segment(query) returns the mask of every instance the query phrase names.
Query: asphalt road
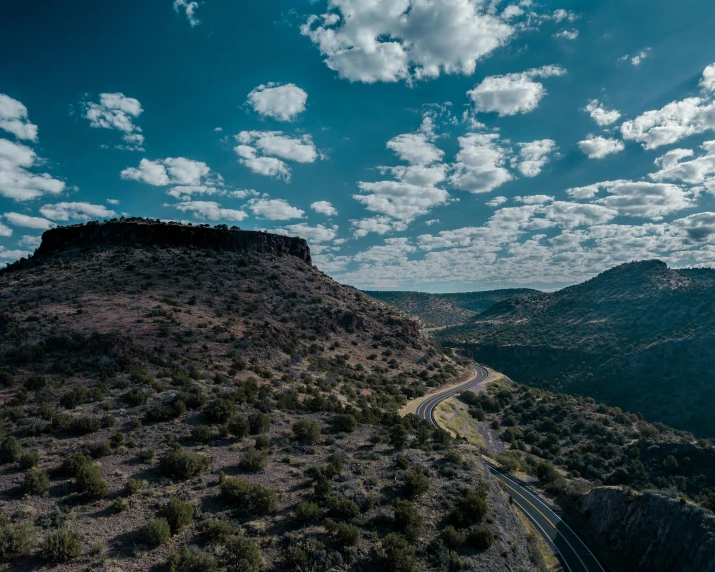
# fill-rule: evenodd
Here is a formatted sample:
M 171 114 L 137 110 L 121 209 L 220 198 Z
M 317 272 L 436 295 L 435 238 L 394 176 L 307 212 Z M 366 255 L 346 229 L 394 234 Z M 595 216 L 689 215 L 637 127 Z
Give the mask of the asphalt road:
M 537 494 L 528 487 L 499 471 L 497 467 L 485 461 L 493 475 L 505 484 L 508 492 L 519 509 L 529 518 L 560 560 L 565 570 L 569 572 L 605 572 L 605 570 L 593 553 L 575 533 Z M 484 367 L 474 364 L 475 378 L 432 396 L 417 407 L 418 418 L 429 420 L 435 427 L 434 410 L 439 403 L 466 390 L 482 391 L 485 387 L 479 384 L 487 378 L 488 372 Z

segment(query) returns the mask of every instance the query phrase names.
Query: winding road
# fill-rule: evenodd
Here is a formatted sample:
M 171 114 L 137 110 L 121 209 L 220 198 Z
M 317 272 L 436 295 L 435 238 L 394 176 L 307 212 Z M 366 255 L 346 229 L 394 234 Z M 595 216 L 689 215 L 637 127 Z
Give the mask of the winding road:
M 565 570 L 569 572 L 606 572 L 593 553 L 573 530 L 530 488 L 503 473 L 496 466 L 484 460 L 492 474 L 504 484 L 517 507 L 524 513 L 541 533 L 545 540 L 560 560 Z M 418 406 L 417 417 L 430 421 L 436 427 L 438 426 L 434 417 L 434 410 L 442 401 L 468 390 L 478 393 L 487 389 L 482 383 L 489 375 L 488 369 L 474 363 L 473 367 L 475 374 L 470 380 L 431 396 Z

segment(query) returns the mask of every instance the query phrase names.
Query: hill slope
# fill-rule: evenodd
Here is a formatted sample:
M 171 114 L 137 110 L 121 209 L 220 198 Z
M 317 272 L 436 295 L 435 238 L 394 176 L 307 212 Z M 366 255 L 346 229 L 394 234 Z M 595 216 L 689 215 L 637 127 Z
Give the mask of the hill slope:
M 692 431 L 701 436 L 715 436 L 715 418 L 711 413 L 715 399 L 715 355 L 711 350 L 715 341 L 715 284 L 712 270 L 673 271 L 660 261 L 645 261 L 621 265 L 586 282 L 557 292 L 509 299 L 496 304 L 468 324 L 438 333 L 439 338 L 446 342 L 466 344 L 476 357 L 520 381 L 553 390 L 588 395 L 629 411 L 640 411 L 649 418 Z
M 505 289 L 499 290 L 458 293 L 434 294 L 404 291 L 364 291 L 370 296 L 398 308 L 401 312 L 419 318 L 426 327 L 440 327 L 461 324 L 489 308 L 494 304 L 505 299 L 517 296 L 527 296 L 539 293 L 538 291 L 529 289 Z
M 64 557 L 72 561 L 62 569 L 153 569 L 174 558 L 176 571 L 232 566 L 247 570 L 346 570 L 395 566 L 397 561 L 422 569 L 437 569 L 456 557 L 469 568 L 537 570 L 538 559 L 514 510 L 483 466 L 477 452 L 410 416 L 402 421 L 395 411 L 409 399 L 462 374 L 464 367 L 419 333 L 416 323 L 354 289 L 337 284 L 310 264 L 310 251 L 304 240 L 260 233 L 129 220 L 56 229 L 46 233 L 36 255 L 0 272 L 0 544 L 0 562 L 13 562 L 18 570 L 48 569 Z M 450 521 L 474 533 L 483 543 L 466 543 L 452 555 L 439 536 Z M 482 499 L 464 509 L 466 500 Z

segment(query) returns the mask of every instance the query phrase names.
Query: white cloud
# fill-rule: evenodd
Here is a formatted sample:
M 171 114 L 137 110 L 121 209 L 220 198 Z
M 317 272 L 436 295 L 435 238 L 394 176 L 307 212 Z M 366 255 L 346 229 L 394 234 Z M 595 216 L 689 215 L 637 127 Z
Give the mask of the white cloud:
M 383 246 L 373 246 L 366 251 L 358 253 L 354 258 L 357 262 L 364 262 L 379 266 L 399 263 L 407 261 L 407 255 L 418 250 L 408 242 L 408 238 L 401 237 L 401 238 L 386 238 Z
M 334 225 L 329 227 L 321 224 L 313 226 L 303 223 L 288 225 L 281 228 L 274 229 L 273 232 L 294 236 L 299 236 L 307 240 L 311 244 L 318 244 L 334 240 L 337 235 L 338 226 Z
M 535 78 L 545 78 L 564 75 L 567 71 L 558 66 L 544 66 L 519 73 L 515 73 L 499 76 L 488 76 L 478 85 L 466 94 L 473 100 L 476 112 L 495 112 L 502 116 L 508 116 L 520 113 L 527 113 L 534 110 L 546 93 L 544 86 L 539 82 L 535 81 Z
M 258 157 L 255 148 L 244 145 L 239 145 L 233 149 L 239 157 L 239 162 L 255 173 L 266 176 L 279 178 L 288 181 L 290 180 L 291 172 L 287 164 L 283 161 L 274 157 Z
M 311 204 L 310 208 L 319 214 L 323 214 L 327 216 L 336 216 L 338 213 L 331 203 L 327 201 L 316 201 Z
M 620 112 L 616 110 L 608 110 L 596 99 L 594 99 L 589 101 L 588 105 L 583 109 L 588 112 L 593 120 L 601 127 L 609 125 L 617 121 L 621 116 Z
M 291 83 L 283 85 L 275 83 L 269 83 L 264 85 L 260 85 L 250 92 L 248 96 L 248 102 L 256 112 L 263 116 L 273 118 L 282 121 L 292 121 L 305 110 L 308 94 L 302 89 Z
M 51 221 L 44 218 L 30 216 L 19 213 L 10 212 L 5 214 L 4 217 L 7 221 L 16 226 L 35 229 L 47 230 L 57 225 Z
M 19 139 L 37 141 L 38 132 L 38 128 L 28 120 L 28 115 L 27 108 L 20 102 L 4 94 L 0 94 L 0 128 L 13 134 Z
M 519 143 L 521 147 L 518 158 L 514 161 L 521 174 L 527 177 L 534 177 L 541 173 L 543 168 L 549 160 L 551 155 L 556 149 L 556 145 L 555 141 L 548 139 L 544 139 L 526 143 Z
M 196 18 L 195 13 L 199 6 L 198 2 L 194 1 L 182 0 L 174 0 L 173 6 L 175 11 L 179 13 L 183 11 L 191 27 L 196 27 L 201 21 Z
M 595 197 L 600 191 L 600 187 L 599 184 L 594 184 L 581 187 L 576 187 L 565 190 L 570 197 L 577 199 L 587 199 Z
M 386 146 L 393 151 L 403 160 L 413 165 L 417 165 L 426 166 L 442 160 L 444 152 L 431 143 L 427 134 L 423 133 L 411 133 L 396 136 L 387 142 Z
M 111 205 L 116 205 L 120 204 L 120 201 L 115 199 L 106 199 L 106 202 Z
M 543 213 L 545 218 L 562 228 L 573 228 L 581 226 L 591 226 L 608 222 L 617 216 L 618 212 L 613 209 L 599 205 L 591 204 L 584 204 L 561 201 L 555 201 L 543 208 Z
M 29 248 L 37 248 L 41 245 L 42 240 L 41 236 L 24 235 L 18 242 L 18 246 Z
M 692 194 L 677 185 L 664 183 L 637 182 L 618 180 L 599 183 L 598 186 L 605 189 L 609 195 L 595 202 L 616 210 L 619 215 L 649 218 L 659 220 L 665 215 L 695 206 Z
M 54 204 L 46 204 L 39 209 L 41 214 L 48 219 L 63 221 L 74 220 L 84 220 L 108 218 L 116 216 L 115 212 L 106 208 L 102 205 L 96 205 L 84 202 L 61 202 Z
M 0 259 L 5 260 L 10 260 L 12 261 L 17 260 L 23 257 L 26 257 L 32 253 L 28 251 L 16 250 L 8 250 L 1 246 L 0 247 Z
M 570 22 L 574 22 L 577 18 L 578 20 L 578 15 L 574 12 L 563 9 L 557 9 L 552 13 L 552 18 L 555 22 L 559 23 L 565 20 Z
M 431 219 L 426 221 L 423 223 L 427 226 L 431 226 L 440 222 L 440 219 Z
M 578 145 L 581 151 L 590 159 L 602 159 L 608 155 L 618 153 L 625 149 L 625 145 L 621 140 L 609 138 L 605 138 L 600 136 L 588 136 L 587 139 L 580 141 Z
M 122 93 L 102 93 L 99 103 L 92 102 L 84 103 L 84 117 L 90 121 L 90 126 L 94 128 L 102 128 L 123 131 L 124 145 L 116 146 L 121 149 L 143 151 L 144 138 L 139 127 L 132 122 L 143 112 L 140 102 L 136 99 L 127 97 Z
M 630 58 L 630 64 L 636 67 L 640 65 L 648 56 L 652 48 L 648 47 L 638 53 Z M 628 57 L 626 55 L 626 60 Z
M 286 201 L 282 199 L 268 199 L 262 198 L 260 199 L 252 199 L 248 204 L 250 209 L 255 216 L 269 220 L 286 220 L 304 217 L 304 211 L 292 206 Z
M 700 80 L 699 84 L 703 90 L 711 92 L 715 92 L 715 64 L 711 64 L 704 69 L 701 80 Z
M 487 134 L 471 133 L 459 138 L 460 150 L 453 165 L 454 171 L 449 181 L 455 188 L 475 193 L 489 192 L 514 178 L 505 166 L 509 151 L 500 145 L 498 134 Z
M 154 186 L 173 186 L 166 192 L 171 196 L 181 199 L 195 195 L 202 195 L 225 194 L 223 180 L 221 176 L 212 172 L 206 163 L 189 159 L 183 157 L 169 158 L 152 161 L 143 158 L 137 168 L 126 168 L 120 173 L 121 179 L 138 181 Z
M 579 32 L 575 28 L 571 30 L 564 30 L 558 33 L 554 34 L 554 37 L 559 38 L 563 38 L 567 40 L 574 40 L 578 38 Z
M 46 194 L 60 194 L 65 190 L 66 186 L 64 182 L 54 178 L 47 173 L 38 174 L 31 173 L 28 169 L 39 164 L 40 160 L 32 149 L 24 145 L 14 143 L 4 139 L 0 139 L 0 196 L 20 201 L 33 199 Z
M 369 218 L 350 221 L 353 228 L 353 237 L 360 238 L 365 236 L 370 233 L 374 233 L 382 235 L 392 231 L 401 231 L 406 230 L 407 224 L 401 221 L 395 220 L 387 216 L 378 216 Z
M 655 163 L 662 169 L 648 176 L 655 181 L 673 181 L 694 184 L 702 184 L 715 174 L 715 141 L 709 141 L 700 145 L 704 152 L 703 156 L 687 161 L 682 160 L 694 155 L 693 150 L 683 149 L 675 149 L 656 159 Z
M 172 206 L 184 212 L 190 211 L 195 218 L 213 220 L 242 221 L 248 216 L 246 212 L 239 210 L 222 208 L 219 203 L 207 201 L 183 201 Z
M 3 237 L 11 237 L 13 232 L 12 229 L 1 223 L 0 224 L 0 236 Z
M 367 194 L 353 195 L 353 198 L 365 205 L 368 210 L 389 216 L 409 223 L 417 217 L 426 214 L 435 206 L 447 203 L 449 195 L 445 190 L 435 187 L 426 187 L 400 181 L 381 181 L 377 182 L 359 182 L 358 185 L 361 191 Z
M 699 213 L 674 221 L 673 225 L 678 228 L 683 229 L 689 238 L 694 241 L 699 243 L 709 239 L 715 236 L 715 213 L 710 212 Z
M 554 197 L 549 195 L 528 195 L 526 196 L 518 196 L 514 197 L 515 201 L 526 205 L 545 204 L 554 201 Z
M 329 13 L 310 17 L 300 30 L 319 47 L 327 66 L 349 80 L 369 83 L 431 78 L 436 78 L 442 73 L 471 75 L 475 71 L 476 62 L 508 42 L 515 32 L 514 28 L 501 19 L 488 13 L 484 3 L 471 0 L 442 0 L 438 3 L 431 0 L 331 0 Z
M 289 136 L 280 131 L 242 131 L 235 138 L 240 144 L 234 148 L 239 158 L 239 162 L 258 174 L 290 180 L 290 169 L 284 161 L 292 161 L 300 163 L 311 163 L 316 161 L 320 156 L 309 134 L 298 137 Z
M 507 202 L 507 198 L 503 196 L 496 196 L 490 200 L 485 203 L 487 206 L 492 207 L 496 207 L 506 202 Z

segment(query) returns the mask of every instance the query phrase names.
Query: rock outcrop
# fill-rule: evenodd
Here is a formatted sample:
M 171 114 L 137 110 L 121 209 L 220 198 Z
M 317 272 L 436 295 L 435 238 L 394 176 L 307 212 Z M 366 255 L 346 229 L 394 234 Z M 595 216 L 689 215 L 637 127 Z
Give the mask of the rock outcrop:
M 616 487 L 599 487 L 580 497 L 576 502 L 577 508 L 587 527 L 607 551 L 612 551 L 622 565 L 622 570 L 656 572 L 715 572 L 715 515 L 706 509 L 692 504 L 682 504 L 677 500 L 648 491 L 637 493 Z
M 54 228 L 43 233 L 41 245 L 35 253 L 36 258 L 53 254 L 67 249 L 112 246 L 130 247 L 156 245 L 168 247 L 190 247 L 229 251 L 248 251 L 281 253 L 295 256 L 310 264 L 312 261 L 308 244 L 304 239 L 256 231 L 247 231 L 225 227 L 191 226 L 178 223 L 156 221 L 149 219 L 124 219 Z

